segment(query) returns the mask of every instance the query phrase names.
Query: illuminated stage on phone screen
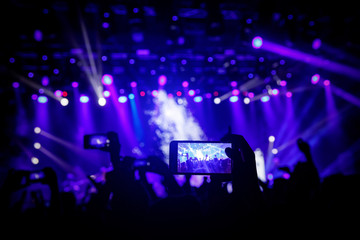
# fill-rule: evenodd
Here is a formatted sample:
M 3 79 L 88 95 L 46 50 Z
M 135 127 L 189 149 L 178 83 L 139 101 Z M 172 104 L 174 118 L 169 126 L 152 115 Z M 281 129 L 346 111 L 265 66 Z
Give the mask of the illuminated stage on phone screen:
M 177 168 L 179 173 L 202 173 L 206 174 L 210 173 L 229 174 L 231 173 L 231 159 L 227 157 L 225 152 L 225 148 L 231 147 L 231 143 L 205 143 L 187 142 L 185 143 L 178 143 L 177 160 Z

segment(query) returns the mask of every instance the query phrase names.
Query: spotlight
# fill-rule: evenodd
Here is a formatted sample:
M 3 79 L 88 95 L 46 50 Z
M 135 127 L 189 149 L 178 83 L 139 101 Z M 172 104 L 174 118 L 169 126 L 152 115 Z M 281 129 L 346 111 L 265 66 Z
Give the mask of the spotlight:
M 189 86 L 189 82 L 187 81 L 183 81 L 182 84 L 183 87 L 186 88 Z
M 274 142 L 275 141 L 275 137 L 273 136 L 269 136 L 268 140 L 270 141 L 268 142 Z
M 39 163 L 39 159 L 36 157 L 32 157 L 31 160 L 32 164 L 37 165 Z
M 69 104 L 69 100 L 66 98 L 61 98 L 60 103 L 62 106 L 67 106 Z
M 328 80 L 324 80 L 323 84 L 325 85 L 323 86 L 329 86 L 330 85 L 330 81 Z
M 133 81 L 130 83 L 130 86 L 133 88 L 137 87 L 137 82 Z
M 245 97 L 243 101 L 244 101 L 245 104 L 249 104 L 250 102 L 250 98 L 246 97 Z
M 179 98 L 182 94 L 182 92 L 181 91 L 177 91 L 176 94 Z
M 202 96 L 197 96 L 195 97 L 194 98 L 194 102 L 198 102 L 196 103 L 201 102 L 202 102 L 203 99 Z
M 320 79 L 320 75 L 318 74 L 314 74 L 311 78 L 311 83 L 313 84 L 317 84 L 318 83 Z
M 153 90 L 151 93 L 153 97 L 157 97 L 158 95 L 158 91 L 157 90 Z
M 190 96 L 194 96 L 195 95 L 195 91 L 191 89 L 191 90 L 188 91 L 188 95 Z
M 221 100 L 219 97 L 215 97 L 217 98 L 214 98 L 214 103 L 216 104 L 220 104 Z
M 315 50 L 319 49 L 321 46 L 322 42 L 319 38 L 315 38 L 317 39 L 314 39 L 312 44 L 312 48 Z
M 144 97 L 146 93 L 144 92 L 146 91 L 140 91 L 140 96 Z
M 259 36 L 257 36 L 253 38 L 252 43 L 253 48 L 257 49 L 262 47 L 263 43 L 263 39 Z
M 85 95 L 81 95 L 83 96 L 80 96 L 80 101 L 81 103 L 85 103 L 89 102 L 89 97 Z
M 268 102 L 270 99 L 270 97 L 268 96 L 263 96 L 262 98 L 261 96 L 261 101 L 264 102 Z
M 105 74 L 103 75 L 101 80 L 104 85 L 111 85 L 113 82 L 113 76 L 109 74 Z
M 232 92 L 233 95 L 236 96 L 240 94 L 240 93 L 239 89 L 233 89 Z
M 105 106 L 106 104 L 106 99 L 102 97 L 101 96 L 98 100 L 99 107 L 100 106 Z
M 159 86 L 164 86 L 167 82 L 167 77 L 164 75 L 160 75 L 158 79 L 158 82 Z
M 19 82 L 13 82 L 12 86 L 14 87 L 12 88 L 19 88 L 20 85 Z
M 274 148 L 271 150 L 272 154 L 276 155 L 277 153 L 278 155 L 278 149 Z
M 38 134 L 41 132 L 41 128 L 39 127 L 35 127 L 34 130 L 35 133 Z
M 238 96 L 231 96 L 229 99 L 230 102 L 237 102 L 238 100 Z
M 106 98 L 110 97 L 111 94 L 110 91 L 106 90 L 103 92 L 103 96 Z
M 292 96 L 292 92 L 287 92 L 286 95 L 286 97 L 291 98 Z
M 35 150 L 36 149 L 40 149 L 41 148 L 41 144 L 39 142 L 35 142 L 34 145 Z
M 135 98 L 135 95 L 132 93 L 131 92 L 128 96 L 129 99 L 131 100 Z
M 287 84 L 288 83 L 284 80 L 281 80 L 280 82 L 280 86 L 285 87 Z
M 279 90 L 277 89 L 272 89 L 272 95 L 276 95 L 275 96 L 279 94 Z
M 73 88 L 77 88 L 79 86 L 78 82 L 72 82 L 72 86 Z
M 120 103 L 124 103 L 127 102 L 127 97 L 125 96 L 120 96 L 118 99 L 118 100 Z
M 49 99 L 45 96 L 39 96 L 37 99 L 39 103 L 46 103 L 48 100 Z

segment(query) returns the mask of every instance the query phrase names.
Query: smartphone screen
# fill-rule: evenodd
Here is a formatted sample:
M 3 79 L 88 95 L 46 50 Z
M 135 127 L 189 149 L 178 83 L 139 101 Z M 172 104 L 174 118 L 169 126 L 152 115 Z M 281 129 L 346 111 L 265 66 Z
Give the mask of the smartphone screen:
M 109 141 L 109 140 L 106 134 L 91 134 L 89 135 L 84 135 L 84 148 L 87 149 L 98 149 L 108 147 Z
M 220 142 L 200 141 L 174 141 L 170 143 L 170 168 L 173 173 L 182 174 L 188 173 L 193 174 L 231 174 L 232 165 L 231 159 L 227 157 L 225 152 L 225 148 L 231 147 L 231 143 Z

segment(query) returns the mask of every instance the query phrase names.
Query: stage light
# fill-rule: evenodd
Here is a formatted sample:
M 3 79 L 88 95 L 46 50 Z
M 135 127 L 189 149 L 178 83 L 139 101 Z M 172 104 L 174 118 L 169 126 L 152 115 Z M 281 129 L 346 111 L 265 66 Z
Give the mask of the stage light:
M 105 74 L 103 75 L 101 80 L 104 85 L 111 85 L 113 82 L 113 76 L 109 74 Z
M 31 163 L 35 165 L 39 164 L 39 159 L 36 157 L 32 157 L 31 159 Z
M 158 95 L 158 91 L 157 90 L 153 90 L 151 93 L 153 97 L 157 97 Z
M 229 84 L 233 87 L 236 87 L 237 86 L 237 82 L 235 81 L 233 81 Z
M 187 81 L 183 81 L 182 84 L 183 87 L 186 88 L 189 86 L 189 82 Z
M 181 91 L 177 91 L 176 94 L 179 98 L 182 94 L 182 92 Z
M 279 85 L 283 87 L 285 87 L 287 84 L 288 83 L 284 80 L 281 80 Z
M 247 96 L 250 98 L 254 98 L 254 96 L 255 96 L 253 92 L 248 92 Z
M 137 87 L 137 82 L 133 81 L 130 83 L 130 86 L 133 88 Z
M 110 91 L 106 90 L 103 92 L 103 96 L 106 98 L 110 97 L 111 95 Z
M 317 84 L 318 83 L 320 79 L 320 75 L 318 74 L 314 74 L 311 78 L 311 83 L 313 84 Z
M 198 102 L 196 103 L 201 102 L 203 101 L 203 100 L 202 96 L 197 96 L 195 97 L 194 98 L 194 102 Z
M 192 89 L 188 91 L 188 95 L 190 96 L 194 96 L 195 95 L 195 91 Z
M 261 101 L 264 102 L 268 102 L 270 99 L 270 97 L 266 95 L 266 96 L 261 97 Z
M 268 181 L 269 179 L 270 181 L 274 179 L 274 177 L 272 173 L 271 173 L 267 174 Z
M 259 36 L 257 36 L 253 38 L 252 43 L 253 48 L 257 49 L 262 47 L 263 43 L 263 39 Z
M 232 93 L 234 96 L 238 96 L 240 93 L 239 89 L 234 89 L 233 88 Z
M 34 130 L 35 133 L 38 134 L 41 132 L 41 128 L 39 127 L 35 127 Z
M 278 155 L 278 149 L 274 148 L 271 150 L 272 154 L 276 155 L 277 153 Z
M 218 91 L 214 91 L 213 94 L 213 96 L 217 97 L 219 94 L 219 92 Z
M 132 93 L 131 92 L 128 96 L 129 99 L 131 100 L 135 98 L 135 95 Z
M 140 96 L 144 97 L 146 95 L 145 91 L 140 91 Z
M 315 50 L 319 49 L 321 47 L 322 43 L 322 41 L 318 38 L 314 39 L 314 40 L 312 44 L 312 48 Z
M 68 95 L 67 91 L 63 91 L 62 94 L 63 97 L 67 97 Z
M 89 102 L 89 97 L 85 95 L 81 95 L 79 100 L 80 100 L 81 103 L 85 103 Z
M 229 99 L 230 102 L 237 102 L 238 100 L 238 96 L 231 96 Z
M 19 82 L 13 82 L 12 86 L 14 87 L 12 88 L 18 88 L 20 86 Z
M 286 95 L 286 97 L 291 98 L 292 96 L 292 92 L 287 92 Z
M 44 86 L 48 86 L 49 82 L 49 77 L 47 76 L 43 76 L 41 80 L 42 85 Z
M 127 97 L 125 96 L 120 96 L 118 99 L 118 100 L 120 103 L 124 103 L 127 102 Z
M 251 98 L 245 97 L 243 101 L 244 101 L 245 104 L 249 104 L 251 100 L 249 99 Z
M 206 93 L 205 96 L 205 98 L 210 99 L 212 96 L 212 94 L 210 93 Z
M 158 82 L 159 86 L 164 86 L 167 82 L 167 77 L 164 75 L 160 75 L 158 79 Z
M 69 104 L 69 100 L 66 98 L 61 98 L 60 103 L 62 106 L 67 106 Z
M 37 100 L 38 98 L 39 97 L 35 94 L 32 94 L 31 99 L 33 100 Z
M 35 142 L 33 146 L 34 146 L 35 149 L 40 149 L 41 148 L 41 144 L 39 142 Z
M 72 86 L 73 88 L 77 88 L 79 86 L 78 82 L 72 82 Z
M 103 28 L 105 29 L 109 28 L 110 24 L 107 22 L 103 22 L 102 25 Z
M 49 99 L 45 96 L 39 96 L 37 99 L 39 103 L 46 103 L 48 100 Z
M 55 96 L 57 97 L 61 97 L 62 95 L 62 91 L 60 90 L 56 90 L 54 93 Z
M 330 85 L 330 81 L 328 80 L 324 80 L 323 84 L 325 85 L 323 86 L 329 86 Z
M 71 63 L 69 64 L 75 64 L 76 62 L 77 61 L 73 58 L 70 58 L 69 62 Z
M 105 106 L 107 101 L 106 100 L 105 98 L 101 97 L 98 99 L 98 102 L 99 106 Z
M 214 103 L 216 104 L 220 104 L 221 100 L 219 97 L 215 97 L 217 98 L 214 98 Z
M 268 142 L 274 142 L 275 141 L 275 137 L 273 136 L 269 136 L 268 140 L 270 141 Z
M 276 95 L 275 96 L 279 94 L 279 90 L 277 89 L 272 89 L 272 95 Z

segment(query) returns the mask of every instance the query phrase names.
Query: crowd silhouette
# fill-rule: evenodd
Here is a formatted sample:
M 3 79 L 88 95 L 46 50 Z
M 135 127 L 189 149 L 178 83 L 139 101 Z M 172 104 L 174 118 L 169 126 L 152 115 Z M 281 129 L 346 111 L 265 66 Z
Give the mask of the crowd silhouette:
M 321 180 L 312 158 L 310 145 L 301 139 L 297 141 L 298 148 L 306 158 L 306 162 L 299 162 L 291 173 L 288 168 L 290 179 L 276 178 L 271 186 L 266 182 L 259 181 L 257 177 L 254 152 L 245 139 L 241 135 L 228 134 L 221 139 L 225 141 L 231 141 L 234 148 L 226 148 L 225 152 L 233 162 L 232 175 L 222 175 L 206 176 L 201 186 L 197 188 L 190 186 L 190 175 L 186 175 L 186 183 L 180 186 L 164 161 L 157 157 L 151 156 L 146 159 L 151 163 L 151 168 L 138 168 L 138 177 L 135 177 L 133 163 L 134 159 L 129 157 L 120 157 L 120 146 L 116 133 L 109 132 L 111 143 L 109 150 L 113 167 L 112 171 L 107 172 L 105 182 L 97 182 L 89 178 L 97 191 L 88 193 L 85 201 L 77 201 L 73 192 L 60 192 L 55 171 L 50 168 L 44 168 L 42 177 L 30 176 L 31 172 L 19 170 L 10 170 L 2 188 L 0 202 L 2 222 L 2 236 L 31 236 L 42 238 L 66 236 L 93 237 L 104 237 L 114 239 L 190 239 L 210 237 L 218 239 L 270 236 L 281 236 L 296 237 L 302 233 L 318 233 L 322 235 L 337 233 L 345 234 L 357 229 L 360 198 L 358 193 L 359 175 L 333 175 Z M 149 170 L 163 176 L 163 184 L 168 197 L 158 197 L 145 175 Z M 20 191 L 34 184 L 45 185 L 49 191 L 48 198 L 32 190 L 28 196 L 26 191 Z M 231 194 L 224 186 L 224 182 L 232 182 Z M 14 193 L 20 193 L 20 197 L 14 200 Z

